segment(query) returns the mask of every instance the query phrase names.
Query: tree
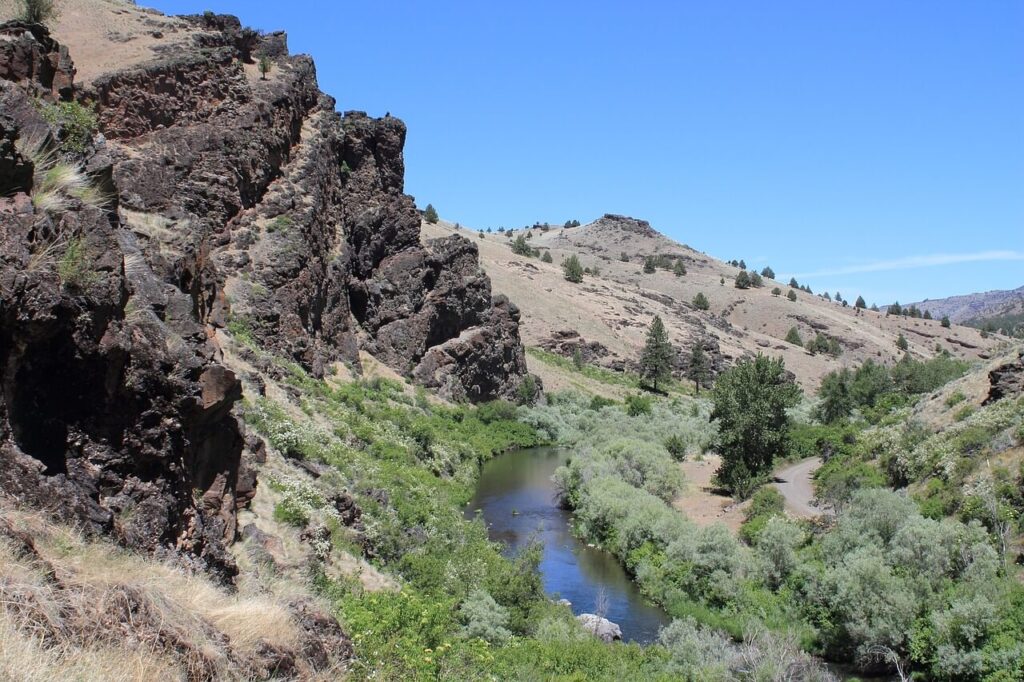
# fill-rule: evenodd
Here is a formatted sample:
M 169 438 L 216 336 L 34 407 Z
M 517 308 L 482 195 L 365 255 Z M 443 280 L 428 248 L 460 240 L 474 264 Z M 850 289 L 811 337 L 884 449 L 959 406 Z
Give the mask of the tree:
M 746 270 L 747 267 L 744 260 L 740 259 L 737 265 L 740 269 L 745 270 Z
M 797 300 L 797 296 L 794 290 L 790 289 L 787 295 L 788 300 L 794 302 Z
M 749 277 L 751 286 L 758 288 L 763 286 L 763 280 L 762 276 L 755 272 L 750 272 Z
M 693 299 L 692 303 L 696 309 L 705 311 L 709 310 L 710 306 L 709 302 L 705 295 L 701 292 L 698 292 Z
M 791 344 L 803 347 L 803 342 L 799 334 L 798 329 L 794 326 L 789 329 L 785 338 L 785 341 Z
M 528 257 L 532 257 L 536 255 L 536 250 L 528 244 L 524 235 L 520 234 L 514 241 L 511 248 L 514 254 Z
M 799 288 L 799 285 L 794 276 L 789 282 L 789 286 L 794 289 Z
M 773 287 L 772 291 L 771 292 L 773 296 L 777 297 L 781 295 L 781 289 L 778 287 Z
M 584 366 L 584 360 L 582 352 L 580 348 L 576 347 L 573 352 L 572 360 L 575 370 L 582 370 Z
M 562 262 L 563 273 L 566 280 L 573 283 L 580 283 L 583 279 L 583 268 L 577 256 L 574 254 Z
M 620 261 L 625 262 L 629 262 L 630 260 L 629 253 L 628 255 L 625 251 L 621 251 L 623 252 L 620 252 Z
M 648 382 L 654 390 L 658 390 L 658 383 L 668 379 L 671 375 L 671 371 L 674 351 L 660 316 L 655 316 L 651 324 L 640 359 L 640 374 L 644 382 Z
M 898 301 L 888 307 L 887 311 L 887 315 L 901 315 L 903 311 Z
M 820 402 L 816 410 L 816 415 L 821 422 L 828 424 L 848 417 L 854 408 L 854 400 L 852 392 L 852 386 L 853 376 L 849 369 L 844 368 L 827 374 L 823 379 L 818 394 Z
M 858 296 L 855 303 L 855 307 L 861 309 L 867 308 L 866 307 L 866 302 L 863 298 L 862 296 Z
M 923 314 L 923 319 L 930 320 L 934 319 L 933 318 L 932 313 L 931 315 L 930 310 L 925 310 Z
M 759 354 L 755 359 L 742 361 L 719 376 L 712 392 L 713 410 L 710 418 L 717 421 L 719 426 L 718 448 L 723 461 L 716 474 L 718 482 L 739 497 L 746 497 L 751 491 L 751 484 L 768 471 L 776 457 L 785 453 L 789 420 L 786 410 L 796 405 L 800 398 L 800 390 L 787 375 L 782 359 L 771 359 Z
M 53 0 L 24 0 L 22 10 L 19 18 L 23 21 L 29 23 L 45 24 L 55 16 L 55 12 Z
M 542 261 L 546 263 L 552 263 L 553 261 L 550 251 L 545 251 L 541 258 Z
M 686 275 L 687 271 L 682 259 L 677 259 L 673 267 L 673 271 L 676 277 L 680 277 Z
M 950 317 L 949 319 L 948 315 L 944 315 L 941 319 L 941 326 L 945 328 L 950 328 L 951 324 Z
M 656 263 L 654 258 L 650 256 L 645 258 L 643 269 L 644 274 L 653 274 L 656 270 Z
M 908 351 L 909 345 L 904 335 L 900 333 L 896 342 L 896 346 L 899 350 L 904 351 Z
M 746 289 L 750 287 L 751 283 L 749 276 L 745 270 L 741 270 L 736 276 L 734 283 L 735 287 L 739 289 Z
M 260 55 L 258 63 L 258 68 L 261 75 L 261 80 L 266 80 L 266 75 L 271 71 L 273 63 L 267 55 Z
M 426 222 L 433 224 L 435 224 L 438 222 L 439 218 L 438 214 L 436 210 L 429 202 L 424 211 L 423 216 Z
M 770 279 L 775 279 L 775 273 L 771 267 L 767 266 L 762 269 L 761 273 L 762 277 Z
M 695 393 L 698 394 L 702 384 L 706 382 L 709 374 L 709 365 L 707 357 L 703 350 L 702 344 L 698 341 L 692 348 L 687 371 L 687 378 L 695 382 Z

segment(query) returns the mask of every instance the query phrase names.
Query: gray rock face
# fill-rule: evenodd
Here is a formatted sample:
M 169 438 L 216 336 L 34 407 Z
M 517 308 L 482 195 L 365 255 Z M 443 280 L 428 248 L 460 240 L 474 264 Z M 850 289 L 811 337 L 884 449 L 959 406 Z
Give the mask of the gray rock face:
M 577 621 L 589 632 L 606 643 L 610 643 L 622 639 L 622 635 L 620 627 L 607 619 L 597 615 L 588 613 L 577 615 Z

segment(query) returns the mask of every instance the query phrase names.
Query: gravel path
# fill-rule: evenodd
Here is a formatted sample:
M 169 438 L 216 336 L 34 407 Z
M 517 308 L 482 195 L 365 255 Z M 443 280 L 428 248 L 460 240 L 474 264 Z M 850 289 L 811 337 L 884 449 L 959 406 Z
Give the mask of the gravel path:
M 830 515 L 834 513 L 832 509 L 819 507 L 815 503 L 815 495 L 812 480 L 813 473 L 823 464 L 819 457 L 813 457 L 789 466 L 779 471 L 775 475 L 773 484 L 785 498 L 787 511 L 797 517 L 809 518 L 824 515 Z

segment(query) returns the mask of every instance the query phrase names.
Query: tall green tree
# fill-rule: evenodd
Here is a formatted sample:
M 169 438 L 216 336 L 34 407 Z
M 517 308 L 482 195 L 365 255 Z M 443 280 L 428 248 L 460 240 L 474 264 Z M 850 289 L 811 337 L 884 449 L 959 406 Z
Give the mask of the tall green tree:
M 439 216 L 436 210 L 429 202 L 427 206 L 424 210 L 423 215 L 425 221 L 432 224 L 436 224 L 439 220 Z
M 706 311 L 710 309 L 710 304 L 706 296 L 702 292 L 698 292 L 693 299 L 692 303 L 696 309 Z
M 681 259 L 677 259 L 673 267 L 673 271 L 676 277 L 680 277 L 686 275 L 687 271 L 685 265 Z
M 655 316 L 648 331 L 645 344 L 640 359 L 640 374 L 644 382 L 651 386 L 654 390 L 658 390 L 659 381 L 666 381 L 671 375 L 671 370 L 674 351 L 670 342 L 665 328 L 660 316 Z
M 573 283 L 580 283 L 583 279 L 583 268 L 577 256 L 574 254 L 562 262 L 563 273 L 566 280 Z
M 785 338 L 785 341 L 791 344 L 799 346 L 803 346 L 803 342 L 799 334 L 798 329 L 794 326 L 789 329 Z
M 849 416 L 854 408 L 854 400 L 852 390 L 853 376 L 849 369 L 843 368 L 836 371 L 831 372 L 823 378 L 818 394 L 820 401 L 816 410 L 816 416 L 824 423 L 832 423 Z
M 695 393 L 699 394 L 700 388 L 707 380 L 710 368 L 707 356 L 704 352 L 702 345 L 699 341 L 692 347 L 687 370 L 687 378 L 694 381 L 695 389 Z
M 717 482 L 741 498 L 749 495 L 754 482 L 769 471 L 775 458 L 784 454 L 787 444 L 788 417 L 785 411 L 799 402 L 801 392 L 786 372 L 783 360 L 758 355 L 755 359 L 743 361 L 719 376 L 712 392 L 713 410 L 710 418 L 717 421 L 719 426 L 718 449 L 723 461 L 716 474 Z
M 767 266 L 762 269 L 761 273 L 762 277 L 770 279 L 775 279 L 775 273 L 771 267 Z
M 903 351 L 907 351 L 909 347 L 908 341 L 902 333 L 900 333 L 896 342 L 896 346 L 899 350 Z
M 739 272 L 736 276 L 734 283 L 735 287 L 739 289 L 748 289 L 751 285 L 751 281 L 748 274 L 745 270 Z
M 862 296 L 858 296 L 855 303 L 855 307 L 858 308 L 862 309 L 866 308 L 866 302 Z
M 649 256 L 645 258 L 643 269 L 644 274 L 652 274 L 656 272 L 656 262 L 653 256 Z
M 941 319 L 941 326 L 945 328 L 950 328 L 951 324 L 950 317 L 949 319 L 948 315 L 944 315 Z

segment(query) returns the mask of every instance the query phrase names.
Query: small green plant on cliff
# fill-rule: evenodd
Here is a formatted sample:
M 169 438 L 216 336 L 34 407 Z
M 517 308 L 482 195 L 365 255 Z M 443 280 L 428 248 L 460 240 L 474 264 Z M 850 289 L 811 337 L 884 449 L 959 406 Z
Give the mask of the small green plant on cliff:
M 93 107 L 70 101 L 71 102 L 39 103 L 40 113 L 47 122 L 58 130 L 59 146 L 61 151 L 77 154 L 83 154 L 88 147 L 98 128 L 98 121 L 96 113 Z
M 76 236 L 68 240 L 65 250 L 57 264 L 57 268 L 62 284 L 66 287 L 80 289 L 84 288 L 93 281 L 95 274 L 91 268 L 84 244 L 80 238 Z
M 567 281 L 574 283 L 581 283 L 583 280 L 583 268 L 577 256 L 573 254 L 562 263 L 564 276 Z
M 428 203 L 427 207 L 423 210 L 423 217 L 426 222 L 431 224 L 435 224 L 438 222 L 439 218 L 438 212 L 436 210 L 433 205 Z
M 56 17 L 56 13 L 53 0 L 23 0 L 20 14 L 18 18 L 23 21 L 31 23 L 45 24 Z
M 261 80 L 267 80 L 266 76 L 272 69 L 273 63 L 267 55 L 260 55 L 258 63 L 258 69 L 261 75 Z
M 36 140 L 18 144 L 18 151 L 32 162 L 34 169 L 33 185 L 31 195 L 32 202 L 36 209 L 51 214 L 58 214 L 66 211 L 75 199 L 90 207 L 102 209 L 107 205 L 108 199 L 92 181 L 79 165 L 60 160 L 56 151 L 46 145 L 44 141 Z

